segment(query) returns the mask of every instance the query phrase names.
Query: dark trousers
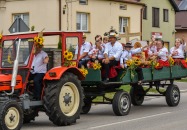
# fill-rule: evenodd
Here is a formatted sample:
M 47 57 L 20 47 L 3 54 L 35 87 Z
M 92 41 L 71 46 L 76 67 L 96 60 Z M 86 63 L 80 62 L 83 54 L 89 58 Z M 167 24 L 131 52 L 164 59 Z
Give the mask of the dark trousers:
M 38 73 L 34 74 L 30 73 L 29 80 L 29 81 L 32 80 L 34 81 L 34 97 L 38 100 L 42 99 L 41 98 L 42 86 L 43 78 L 45 74 L 43 73 Z
M 78 64 L 78 68 L 81 68 L 83 65 L 86 69 L 87 67 L 87 62 L 90 60 L 80 60 Z
M 107 64 L 103 64 L 105 71 L 104 79 L 109 78 L 110 67 L 115 66 L 118 64 L 118 61 L 114 60 L 109 60 L 111 61 Z
M 135 70 L 138 76 L 138 81 L 145 79 L 144 78 L 142 70 L 143 69 L 139 67 L 138 66 Z

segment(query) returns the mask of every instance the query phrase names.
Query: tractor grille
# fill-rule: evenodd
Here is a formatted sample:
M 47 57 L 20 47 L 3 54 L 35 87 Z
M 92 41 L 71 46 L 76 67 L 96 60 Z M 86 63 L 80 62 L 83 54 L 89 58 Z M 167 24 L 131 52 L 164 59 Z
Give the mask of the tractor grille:
M 5 82 L 0 82 L 0 86 L 11 86 L 11 81 L 3 81 Z M 17 80 L 16 83 L 17 86 L 21 81 L 22 80 Z

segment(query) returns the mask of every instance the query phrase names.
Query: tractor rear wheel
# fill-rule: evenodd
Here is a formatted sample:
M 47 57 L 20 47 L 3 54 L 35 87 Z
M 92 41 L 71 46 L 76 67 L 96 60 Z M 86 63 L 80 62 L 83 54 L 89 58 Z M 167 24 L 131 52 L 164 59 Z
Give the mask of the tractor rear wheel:
M 44 99 L 44 106 L 46 110 L 46 114 L 50 117 L 49 118 L 55 125 L 60 126 L 64 126 L 69 125 L 76 122 L 77 119 L 80 118 L 80 114 L 83 103 L 83 89 L 81 86 L 81 84 L 76 75 L 66 72 L 68 73 L 63 74 L 63 75 L 60 80 L 51 82 L 46 84 Z
M 8 100 L 6 101 L 1 104 L 0 113 L 0 130 L 20 130 L 22 126 L 23 122 L 23 112 L 19 104 L 15 101 L 11 100 Z

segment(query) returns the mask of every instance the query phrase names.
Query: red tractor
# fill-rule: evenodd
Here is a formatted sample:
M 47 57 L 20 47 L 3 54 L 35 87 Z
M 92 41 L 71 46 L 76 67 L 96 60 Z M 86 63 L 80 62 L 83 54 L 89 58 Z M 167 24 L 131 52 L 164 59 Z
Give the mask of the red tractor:
M 83 104 L 83 97 L 84 99 L 83 89 L 81 86 L 81 81 L 84 77 L 77 67 L 63 67 L 65 61 L 63 55 L 61 57 L 61 66 L 53 68 L 46 73 L 43 82 L 43 90 L 41 96 L 41 100 L 37 101 L 33 100 L 33 96 L 32 92 L 34 88 L 32 85 L 31 81 L 28 81 L 34 54 L 34 37 L 37 37 L 39 32 L 31 32 L 27 33 L 19 33 L 15 34 L 5 35 L 0 39 L 1 46 L 0 51 L 0 91 L 0 130 L 20 130 L 23 123 L 27 123 L 35 119 L 39 111 L 45 111 L 49 118 L 54 124 L 58 126 L 62 126 L 69 125 L 76 122 L 76 120 L 80 118 L 80 114 Z M 62 53 L 67 49 L 65 48 L 70 48 L 73 46 L 81 46 L 78 44 L 82 43 L 82 33 L 76 32 L 43 32 L 43 36 L 44 38 L 48 36 L 53 37 L 56 39 L 60 38 L 62 45 Z M 75 57 L 74 62 L 77 62 Z

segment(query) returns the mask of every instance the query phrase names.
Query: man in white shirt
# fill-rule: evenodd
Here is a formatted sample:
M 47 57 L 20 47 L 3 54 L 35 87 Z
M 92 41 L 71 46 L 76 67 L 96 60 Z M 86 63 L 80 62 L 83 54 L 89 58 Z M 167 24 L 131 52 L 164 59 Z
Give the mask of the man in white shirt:
M 47 54 L 47 53 L 42 50 L 43 46 L 44 45 L 39 45 L 38 43 L 35 47 L 35 53 L 32 64 L 32 69 L 29 77 L 29 81 L 32 80 L 34 81 L 34 97 L 36 100 L 40 100 L 41 99 L 42 85 L 43 78 L 45 74 L 47 71 L 47 64 L 49 60 L 49 58 Z
M 83 34 L 83 42 L 80 49 L 80 55 L 78 59 L 79 61 L 78 66 L 80 69 L 83 65 L 86 69 L 87 65 L 87 61 L 88 62 L 90 58 L 89 59 L 88 53 L 91 49 L 92 45 L 91 47 L 91 43 L 87 42 L 86 41 L 86 36 L 87 35 Z M 78 45 L 76 48 L 75 55 L 78 55 Z
M 119 60 L 120 60 L 120 57 L 123 49 L 122 44 L 117 41 L 117 39 L 116 32 L 111 32 L 113 31 L 109 32 L 109 41 L 111 42 L 106 43 L 105 48 L 104 55 L 104 59 L 102 61 L 103 65 L 105 69 L 104 82 L 107 82 L 109 79 L 109 75 L 110 67 L 117 65 Z

